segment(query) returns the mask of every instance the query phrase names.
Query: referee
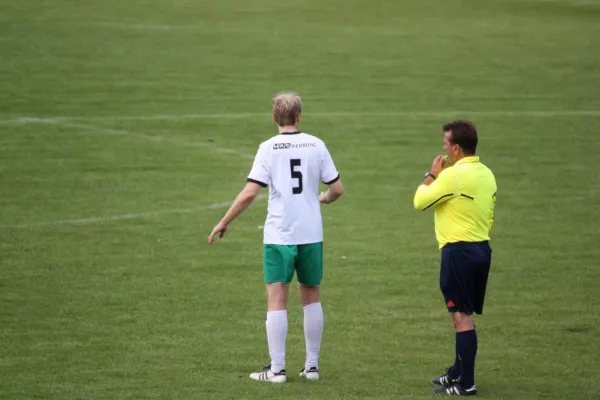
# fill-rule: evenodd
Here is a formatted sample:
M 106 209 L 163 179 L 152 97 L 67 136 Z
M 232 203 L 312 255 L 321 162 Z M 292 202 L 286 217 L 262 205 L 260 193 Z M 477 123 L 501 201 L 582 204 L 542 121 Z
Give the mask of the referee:
M 441 254 L 440 287 L 456 330 L 456 355 L 454 365 L 439 377 L 431 380 L 437 386 L 433 392 L 452 395 L 475 395 L 474 368 L 478 344 L 472 313 L 482 314 L 492 252 L 489 243 L 489 232 L 493 222 L 497 188 L 494 174 L 475 156 L 478 139 L 476 127 L 471 121 L 457 120 L 443 126 L 445 157 L 441 155 L 435 158 L 431 169 L 415 193 L 414 206 L 418 211 L 434 207 L 435 231 Z

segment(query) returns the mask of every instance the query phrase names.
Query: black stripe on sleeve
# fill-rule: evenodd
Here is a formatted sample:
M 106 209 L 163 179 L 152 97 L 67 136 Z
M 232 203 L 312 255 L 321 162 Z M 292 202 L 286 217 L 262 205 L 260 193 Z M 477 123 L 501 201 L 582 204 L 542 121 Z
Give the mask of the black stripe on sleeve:
M 251 178 L 247 178 L 247 182 L 252 182 L 257 184 L 263 187 L 267 187 L 268 186 L 267 184 L 257 180 L 255 180 Z
M 340 179 L 340 175 L 338 173 L 337 177 L 332 180 L 328 182 L 322 182 L 325 183 L 323 184 L 330 185 L 334 183 Z
M 461 193 L 461 196 L 464 197 L 465 197 L 469 199 L 474 200 L 474 197 L 472 197 L 468 195 Z
M 423 211 L 428 209 L 429 208 L 434 205 L 441 200 L 445 198 L 454 195 L 451 193 L 442 196 L 429 205 L 423 209 Z

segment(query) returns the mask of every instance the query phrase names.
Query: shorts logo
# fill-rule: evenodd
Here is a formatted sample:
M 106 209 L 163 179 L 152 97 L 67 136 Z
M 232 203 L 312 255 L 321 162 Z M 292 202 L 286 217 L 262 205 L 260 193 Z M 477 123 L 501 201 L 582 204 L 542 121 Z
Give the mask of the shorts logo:
M 446 306 L 449 307 L 455 307 L 455 305 L 451 299 L 447 304 Z

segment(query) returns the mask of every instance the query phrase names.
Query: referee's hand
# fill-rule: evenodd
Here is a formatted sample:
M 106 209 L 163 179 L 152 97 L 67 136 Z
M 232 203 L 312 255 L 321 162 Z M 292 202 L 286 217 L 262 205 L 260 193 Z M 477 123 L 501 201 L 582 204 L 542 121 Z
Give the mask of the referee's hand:
M 444 155 L 438 155 L 433 161 L 432 166 L 430 171 L 433 175 L 437 177 L 440 174 L 444 167 L 445 162 Z

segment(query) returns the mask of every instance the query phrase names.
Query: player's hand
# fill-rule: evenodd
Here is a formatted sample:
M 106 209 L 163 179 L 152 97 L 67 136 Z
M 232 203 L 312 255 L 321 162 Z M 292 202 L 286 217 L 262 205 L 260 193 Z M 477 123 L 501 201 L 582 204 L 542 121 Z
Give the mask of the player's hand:
M 321 192 L 319 196 L 319 200 L 321 204 L 322 203 L 328 204 L 329 202 L 327 197 L 327 193 L 325 192 Z
M 226 225 L 221 222 L 219 222 L 213 229 L 211 233 L 208 238 L 208 243 L 211 244 L 213 243 L 216 235 L 219 234 L 219 237 L 222 238 L 227 230 L 227 225 Z
M 443 155 L 438 155 L 433 161 L 432 166 L 430 172 L 437 177 L 440 174 L 444 167 L 445 161 L 445 159 Z

